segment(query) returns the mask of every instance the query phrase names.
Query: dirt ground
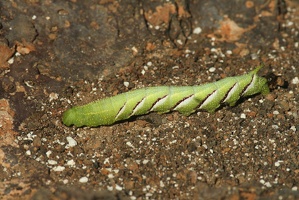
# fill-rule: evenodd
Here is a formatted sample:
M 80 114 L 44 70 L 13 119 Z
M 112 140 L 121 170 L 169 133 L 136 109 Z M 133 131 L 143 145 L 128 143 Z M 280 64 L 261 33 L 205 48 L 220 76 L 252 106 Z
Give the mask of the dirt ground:
M 183 0 L 128 1 L 104 0 L 81 1 L 77 0 L 56 1 L 52 0 L 13 0 L 0 2 L 0 193 L 0 199 L 204 199 L 299 199 L 299 27 L 299 1 L 286 0 L 213 0 L 209 1 Z M 198 112 L 187 117 L 175 112 L 160 115 L 156 113 L 140 116 L 109 126 L 90 128 L 67 127 L 61 122 L 62 113 L 69 108 L 138 88 L 165 85 L 198 85 L 227 77 L 247 73 L 261 63 L 265 65 L 260 74 L 272 72 L 286 81 L 266 96 L 258 95 L 243 99 L 234 107 L 223 107 L 214 113 Z

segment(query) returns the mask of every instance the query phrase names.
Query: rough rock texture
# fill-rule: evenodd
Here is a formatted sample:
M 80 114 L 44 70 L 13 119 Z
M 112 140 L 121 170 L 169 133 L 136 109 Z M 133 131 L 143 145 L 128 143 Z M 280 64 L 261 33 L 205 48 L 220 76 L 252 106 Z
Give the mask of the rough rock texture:
M 236 0 L 188 1 L 180 0 L 161 1 L 118 1 L 114 0 L 66 1 L 39 0 L 29 1 L 0 1 L 0 177 L 0 197 L 4 199 L 199 199 L 299 199 L 299 173 L 299 94 L 299 50 L 299 5 L 296 1 L 282 0 Z M 273 73 L 281 76 L 282 83 L 265 97 L 258 95 L 242 100 L 233 108 L 225 107 L 212 114 L 202 112 L 186 117 L 174 112 L 160 115 L 155 113 L 138 117 L 110 126 L 91 128 L 65 127 L 61 121 L 61 115 L 67 108 L 141 87 L 164 85 L 193 85 L 216 81 L 224 77 L 238 75 L 248 72 L 262 62 L 265 66 L 261 74 Z

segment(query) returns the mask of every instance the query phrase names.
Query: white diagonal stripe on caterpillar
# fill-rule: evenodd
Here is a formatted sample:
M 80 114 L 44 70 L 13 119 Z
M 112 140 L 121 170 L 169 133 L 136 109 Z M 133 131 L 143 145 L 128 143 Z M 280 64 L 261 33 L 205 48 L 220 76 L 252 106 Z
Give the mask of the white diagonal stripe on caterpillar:
M 208 104 L 212 102 L 217 95 L 218 91 L 217 93 L 217 90 L 215 90 L 210 94 L 209 95 L 201 104 L 199 108 L 200 109 L 204 109 L 204 107 L 208 105 Z
M 253 76 L 250 82 L 244 89 L 244 90 L 240 96 L 242 96 L 247 93 L 247 92 L 253 88 L 254 88 L 256 80 L 256 75 L 253 75 Z
M 116 116 L 115 115 L 115 120 L 118 120 L 119 116 L 121 116 L 124 112 L 126 109 L 126 104 L 128 103 L 125 103 L 118 112 Z
M 155 109 L 163 105 L 167 100 L 169 96 L 170 95 L 166 95 L 154 103 L 151 109 L 149 110 L 151 111 L 155 111 Z
M 179 102 L 178 103 L 172 110 L 177 110 L 187 105 L 192 101 L 194 100 L 194 94 L 190 95 L 189 97 L 187 97 L 181 101 Z
M 231 87 L 229 91 L 226 93 L 226 96 L 225 99 L 221 102 L 226 103 L 238 89 L 239 85 L 237 81 L 233 86 L 234 87 Z
M 145 97 L 140 101 L 138 102 L 133 110 L 133 112 L 129 115 L 132 116 L 141 109 L 144 105 L 144 103 L 146 99 L 146 97 Z

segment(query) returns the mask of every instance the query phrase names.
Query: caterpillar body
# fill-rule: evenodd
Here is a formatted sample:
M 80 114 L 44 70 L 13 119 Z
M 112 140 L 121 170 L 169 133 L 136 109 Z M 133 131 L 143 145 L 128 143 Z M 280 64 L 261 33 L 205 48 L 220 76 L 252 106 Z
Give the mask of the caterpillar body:
M 258 76 L 257 73 L 260 69 L 261 65 L 254 70 L 247 74 L 239 76 L 225 78 L 216 82 L 195 86 L 168 86 L 148 87 L 134 90 L 111 97 L 98 100 L 82 106 L 76 106 L 64 112 L 62 119 L 63 123 L 68 126 L 74 125 L 78 127 L 86 126 L 90 127 L 94 127 L 102 125 L 110 125 L 118 121 L 127 119 L 134 115 L 142 115 L 154 111 L 160 113 L 164 113 L 172 111 L 177 111 L 185 115 L 189 115 L 198 110 L 213 112 L 222 104 L 227 104 L 230 106 L 234 106 L 238 100 L 242 97 L 250 96 L 258 93 L 265 94 L 269 93 L 269 89 L 266 78 Z

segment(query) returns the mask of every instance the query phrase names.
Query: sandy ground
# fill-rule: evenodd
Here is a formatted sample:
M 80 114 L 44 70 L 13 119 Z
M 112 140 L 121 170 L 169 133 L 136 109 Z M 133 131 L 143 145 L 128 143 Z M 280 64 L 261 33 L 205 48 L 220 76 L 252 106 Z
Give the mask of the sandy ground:
M 299 5 L 297 1 L 263 0 L 164 1 L 135 1 L 95 0 L 87 1 L 15 0 L 0 2 L 0 183 L 0 196 L 4 199 L 292 199 L 299 199 L 299 94 L 299 50 Z M 160 115 L 156 113 L 135 117 L 113 125 L 90 128 L 67 127 L 61 122 L 62 113 L 69 108 L 138 88 L 167 85 L 198 85 L 249 72 L 262 62 L 265 66 L 259 74 L 264 75 L 271 72 L 285 81 L 265 96 L 258 95 L 240 100 L 235 107 L 223 106 L 214 113 L 198 112 L 187 117 L 175 112 Z

